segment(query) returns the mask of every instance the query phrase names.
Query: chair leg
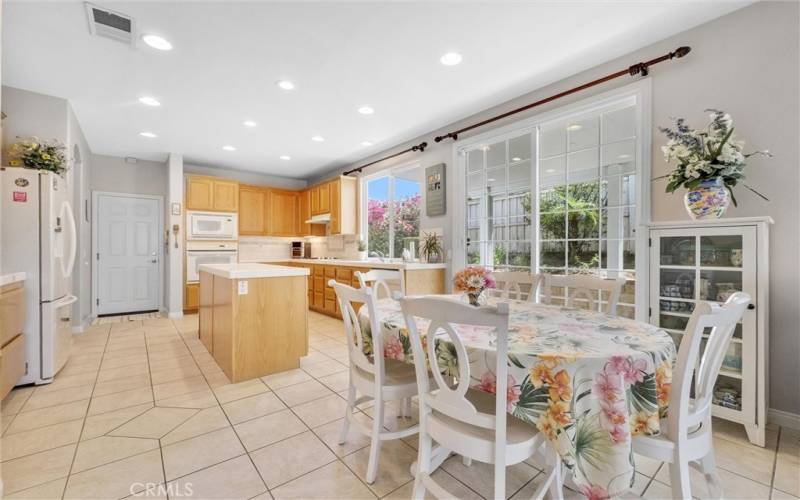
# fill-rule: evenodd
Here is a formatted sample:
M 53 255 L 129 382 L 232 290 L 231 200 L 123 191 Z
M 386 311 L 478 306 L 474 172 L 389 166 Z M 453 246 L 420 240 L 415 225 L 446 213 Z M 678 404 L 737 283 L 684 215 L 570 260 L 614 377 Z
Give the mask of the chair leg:
M 351 384 L 348 389 L 348 394 L 347 405 L 344 419 L 338 442 L 340 445 L 345 443 L 349 432 L 350 423 L 350 419 L 352 416 L 352 414 L 356 397 L 356 388 Z
M 406 398 L 405 403 L 406 406 L 405 411 L 405 417 L 408 418 L 413 418 L 412 411 L 412 398 Z
M 558 454 L 558 451 L 553 448 L 548 444 L 544 444 L 549 448 L 546 453 L 550 454 L 550 461 L 552 461 L 552 470 L 553 478 L 549 487 L 549 491 L 551 500 L 563 500 L 563 489 L 562 466 L 561 458 Z
M 471 458 L 466 456 L 462 456 L 462 461 L 463 465 L 468 467 L 472 465 L 472 460 Z
M 714 453 L 712 448 L 700 461 L 701 468 L 706 480 L 709 493 L 709 498 L 716 500 L 723 498 L 724 493 L 720 477 L 717 473 Z
M 398 406 L 399 410 L 399 415 L 402 419 L 407 417 L 406 408 L 406 399 L 404 398 L 402 399 L 397 401 Z
M 371 440 L 371 444 L 368 464 L 366 478 L 367 483 L 371 484 L 375 482 L 380 451 L 381 444 L 380 435 L 382 432 L 382 427 L 384 420 L 385 403 L 382 397 L 378 396 L 375 401 L 373 419 L 373 426 Z
M 425 486 L 423 481 L 423 477 L 430 474 L 431 468 L 432 446 L 432 441 L 429 435 L 421 429 L 419 436 L 419 446 L 417 462 L 417 469 L 415 472 L 415 477 L 412 498 L 416 500 L 422 500 L 425 496 Z
M 675 461 L 669 465 L 670 481 L 673 499 L 678 500 L 682 500 L 691 498 L 690 475 L 688 462 L 677 457 L 676 457 Z
M 506 469 L 504 460 L 497 460 L 494 466 L 494 499 L 506 500 L 505 487 L 505 479 Z

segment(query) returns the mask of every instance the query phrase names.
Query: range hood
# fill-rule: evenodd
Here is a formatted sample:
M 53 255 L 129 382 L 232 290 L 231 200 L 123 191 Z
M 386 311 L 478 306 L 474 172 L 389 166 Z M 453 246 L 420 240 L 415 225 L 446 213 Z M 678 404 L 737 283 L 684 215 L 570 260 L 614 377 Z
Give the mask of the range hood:
M 331 219 L 330 213 L 325 213 L 327 214 L 322 214 L 313 216 L 308 220 L 304 223 L 313 224 L 326 224 L 330 223 Z

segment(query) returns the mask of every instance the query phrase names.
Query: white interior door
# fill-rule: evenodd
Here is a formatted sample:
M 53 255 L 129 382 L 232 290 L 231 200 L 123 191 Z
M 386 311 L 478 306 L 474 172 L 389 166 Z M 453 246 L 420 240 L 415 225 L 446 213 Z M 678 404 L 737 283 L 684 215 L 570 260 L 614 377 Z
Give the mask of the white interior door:
M 159 224 L 160 218 L 159 203 L 158 199 L 100 193 L 97 198 L 97 281 L 97 315 L 157 310 L 159 306 L 159 288 L 161 283 L 159 259 Z

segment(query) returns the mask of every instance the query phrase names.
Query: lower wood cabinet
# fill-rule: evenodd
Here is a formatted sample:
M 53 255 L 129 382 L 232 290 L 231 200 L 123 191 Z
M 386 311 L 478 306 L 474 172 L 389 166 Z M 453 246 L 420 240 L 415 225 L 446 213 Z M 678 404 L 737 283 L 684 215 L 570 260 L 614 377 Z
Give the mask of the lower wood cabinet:
M 184 311 L 193 311 L 198 309 L 199 305 L 199 283 L 186 283 L 184 291 Z

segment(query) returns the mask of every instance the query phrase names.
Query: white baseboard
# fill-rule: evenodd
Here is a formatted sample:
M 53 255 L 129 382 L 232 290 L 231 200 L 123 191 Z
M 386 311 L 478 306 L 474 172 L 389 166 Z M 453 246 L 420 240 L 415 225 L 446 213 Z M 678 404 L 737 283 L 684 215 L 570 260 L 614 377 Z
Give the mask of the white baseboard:
M 781 426 L 797 430 L 800 430 L 800 414 L 797 414 L 780 410 L 770 408 L 768 411 L 768 422 Z
M 168 318 L 173 319 L 178 319 L 183 317 L 183 312 L 181 311 L 173 311 L 168 313 Z
M 82 320 L 81 324 L 72 327 L 72 333 L 75 334 L 83 333 L 86 329 L 91 323 L 94 318 L 90 315 Z

